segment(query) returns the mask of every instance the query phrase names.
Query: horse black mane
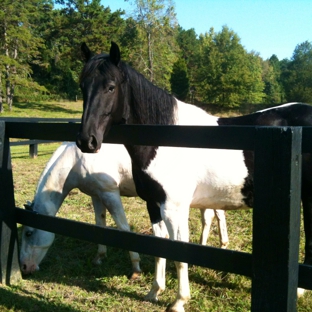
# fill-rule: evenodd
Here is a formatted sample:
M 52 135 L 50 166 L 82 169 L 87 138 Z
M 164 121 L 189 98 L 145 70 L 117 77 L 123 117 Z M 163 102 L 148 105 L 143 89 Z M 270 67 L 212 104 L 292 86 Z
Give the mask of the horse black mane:
M 174 116 L 174 111 L 177 103 L 175 98 L 167 92 L 153 84 L 141 74 L 122 61 L 119 62 L 118 67 L 111 62 L 109 55 L 105 54 L 100 54 L 92 57 L 85 65 L 80 77 L 80 82 L 91 75 L 95 74 L 97 70 L 103 78 L 113 78 L 116 82 L 121 83 L 121 87 L 126 100 L 129 104 L 134 124 L 159 124 L 168 125 L 175 123 Z

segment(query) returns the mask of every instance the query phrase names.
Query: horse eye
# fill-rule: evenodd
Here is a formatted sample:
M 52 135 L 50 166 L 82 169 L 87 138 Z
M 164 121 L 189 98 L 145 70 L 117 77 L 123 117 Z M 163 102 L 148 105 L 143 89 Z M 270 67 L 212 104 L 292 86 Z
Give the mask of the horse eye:
M 108 91 L 108 92 L 112 93 L 114 91 L 115 87 L 116 86 L 109 86 Z
M 32 231 L 26 231 L 25 235 L 26 237 L 30 237 L 33 233 Z

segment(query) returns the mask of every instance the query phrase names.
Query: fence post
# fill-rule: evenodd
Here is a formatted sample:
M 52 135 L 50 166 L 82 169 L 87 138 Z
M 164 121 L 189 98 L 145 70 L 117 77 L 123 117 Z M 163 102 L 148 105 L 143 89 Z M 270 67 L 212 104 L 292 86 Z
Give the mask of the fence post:
M 15 206 L 12 171 L 10 153 L 10 149 L 9 138 L 5 136 L 5 122 L 0 120 L 0 236 L 0 282 L 3 284 L 9 284 L 14 283 L 20 280 L 21 276 L 18 257 L 18 253 L 17 230 L 14 210 Z
M 261 127 L 256 130 L 254 183 L 255 195 L 253 218 L 253 263 L 251 312 L 279 311 L 290 312 L 296 311 L 298 276 L 298 266 L 300 219 L 301 185 L 301 153 L 302 127 L 275 128 Z
M 30 144 L 29 147 L 29 154 L 30 158 L 36 158 L 38 154 L 38 144 L 36 143 L 32 144 Z

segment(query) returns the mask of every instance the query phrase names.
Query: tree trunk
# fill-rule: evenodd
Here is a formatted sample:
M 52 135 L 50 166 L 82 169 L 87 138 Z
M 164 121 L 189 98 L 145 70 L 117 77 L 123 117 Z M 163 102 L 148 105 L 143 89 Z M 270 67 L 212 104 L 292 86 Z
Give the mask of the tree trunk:
M 3 106 L 3 100 L 2 89 L 1 84 L 2 86 L 1 75 L 0 73 L 0 113 L 2 113 L 4 111 Z
M 9 81 L 10 76 L 9 69 L 9 65 L 7 65 L 6 68 L 6 101 L 8 106 L 10 107 L 10 103 L 11 95 L 10 97 L 11 88 L 10 79 Z
M 153 62 L 153 55 L 152 38 L 151 33 L 149 30 L 147 35 L 148 43 L 148 64 L 150 76 L 150 81 L 153 82 L 154 82 Z
M 15 85 L 13 84 L 11 84 L 10 88 L 10 92 L 9 96 L 10 100 L 8 104 L 9 106 L 9 111 L 12 111 L 13 104 L 13 100 L 15 88 Z

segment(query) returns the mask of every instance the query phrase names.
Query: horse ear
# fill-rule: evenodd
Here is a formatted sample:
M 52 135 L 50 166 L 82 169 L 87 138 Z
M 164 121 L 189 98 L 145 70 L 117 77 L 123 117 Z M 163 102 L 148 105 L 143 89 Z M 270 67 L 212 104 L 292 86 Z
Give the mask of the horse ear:
M 28 200 L 26 204 L 24 204 L 25 209 L 31 211 L 33 211 L 33 203 L 29 202 Z
M 86 63 L 92 56 L 92 53 L 84 41 L 81 45 L 81 50 L 83 59 Z
M 117 67 L 120 61 L 120 50 L 118 46 L 115 42 L 112 41 L 111 43 L 110 54 L 110 58 L 114 65 L 115 64 Z

